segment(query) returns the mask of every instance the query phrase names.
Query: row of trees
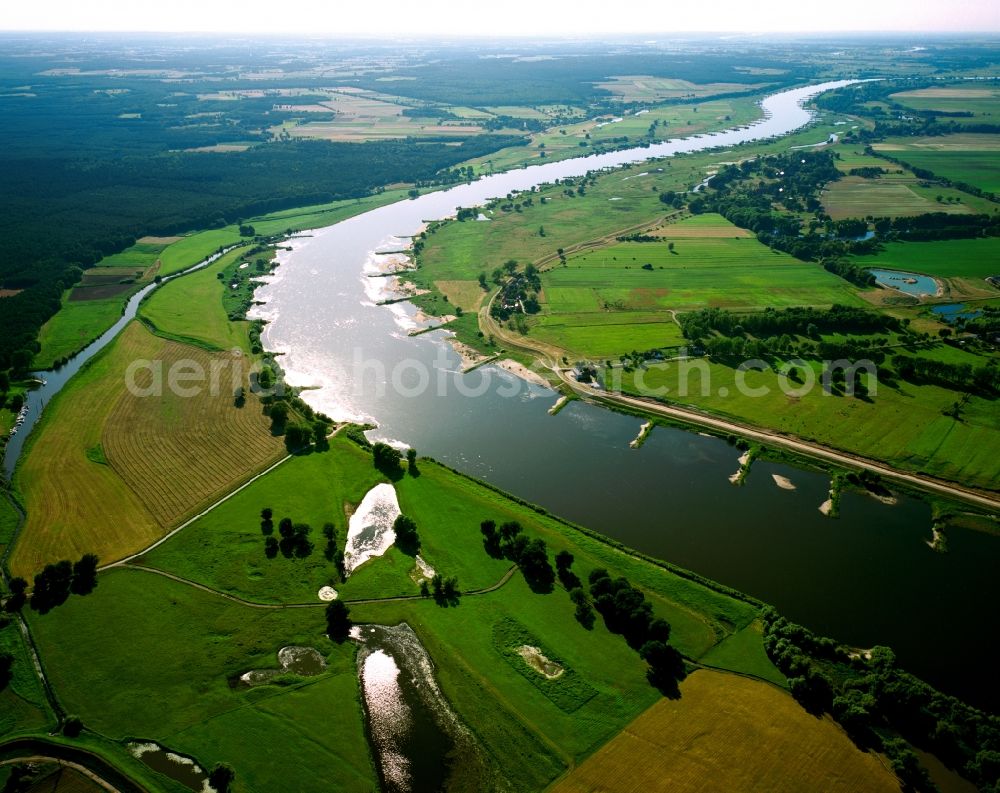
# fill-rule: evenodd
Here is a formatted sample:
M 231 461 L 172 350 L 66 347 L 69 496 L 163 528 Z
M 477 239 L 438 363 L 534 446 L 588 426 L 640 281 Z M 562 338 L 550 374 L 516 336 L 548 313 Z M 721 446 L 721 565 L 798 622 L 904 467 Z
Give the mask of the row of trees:
M 497 528 L 495 521 L 487 520 L 481 523 L 481 532 L 484 538 L 484 546 L 488 554 L 495 558 L 505 558 L 517 564 L 530 588 L 536 592 L 551 592 L 555 578 L 555 573 L 549 560 L 545 542 L 539 538 L 530 539 L 524 534 L 521 525 L 515 521 L 506 522 Z
M 34 576 L 30 604 L 32 609 L 44 613 L 66 601 L 71 594 L 87 595 L 97 587 L 97 577 L 98 557 L 93 554 L 84 554 L 76 563 L 65 560 L 46 565 L 43 570 Z M 6 604 L 7 611 L 19 611 L 27 600 L 27 582 L 22 577 L 14 577 L 9 582 L 10 596 Z
M 907 741 L 931 752 L 989 793 L 1000 791 L 1000 720 L 938 691 L 898 667 L 891 649 L 876 646 L 865 656 L 826 638 L 816 637 L 810 631 L 779 616 L 772 608 L 764 610 L 764 648 L 770 658 L 788 678 L 793 695 L 811 712 L 829 712 L 859 746 L 885 751 L 904 784 L 916 790 L 932 787 Z M 895 732 L 905 740 L 887 737 Z
M 975 367 L 967 363 L 952 363 L 928 358 L 897 355 L 892 358 L 893 365 L 902 379 L 917 383 L 929 383 L 956 390 L 992 396 L 1000 395 L 1000 367 L 993 361 L 986 365 Z
M 759 312 L 738 314 L 719 308 L 709 308 L 682 314 L 679 319 L 685 337 L 694 341 L 706 338 L 713 331 L 727 337 L 740 337 L 748 334 L 761 338 L 779 336 L 785 334 L 818 339 L 821 333 L 875 334 L 901 330 L 904 326 L 900 320 L 889 315 L 860 308 L 849 307 L 835 304 L 828 309 L 819 309 L 807 307 L 794 307 L 781 310 L 772 308 Z
M 641 590 L 633 586 L 623 577 L 613 579 L 605 568 L 591 571 L 588 578 L 594 607 L 602 616 L 609 631 L 623 635 L 630 646 L 637 650 L 649 667 L 647 675 L 651 683 L 665 693 L 675 693 L 677 681 L 683 679 L 686 674 L 683 657 L 669 642 L 671 628 L 668 622 L 653 615 L 652 607 Z
M 572 570 L 574 559 L 573 554 L 566 550 L 562 550 L 555 557 L 557 574 L 560 582 L 567 591 L 575 609 L 574 615 L 578 622 L 588 630 L 592 629 L 595 620 L 593 608 L 589 598 L 583 588 L 581 580 Z

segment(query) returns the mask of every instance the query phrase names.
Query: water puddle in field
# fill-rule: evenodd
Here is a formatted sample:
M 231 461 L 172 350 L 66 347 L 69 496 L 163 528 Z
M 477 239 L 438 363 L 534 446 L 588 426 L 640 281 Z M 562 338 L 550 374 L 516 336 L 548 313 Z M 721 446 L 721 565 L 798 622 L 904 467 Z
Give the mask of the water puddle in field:
M 395 520 L 401 513 L 394 487 L 390 484 L 381 483 L 367 492 L 361 503 L 350 517 L 344 562 L 345 571 L 348 576 L 358 567 L 369 559 L 384 554 L 395 541 L 393 526 Z
M 313 676 L 321 674 L 326 670 L 327 664 L 325 659 L 319 651 L 312 647 L 292 646 L 287 646 L 280 649 L 277 655 L 280 668 L 251 670 L 240 676 L 239 680 L 243 685 L 254 686 L 268 683 L 278 676 L 288 674 L 304 676 Z
M 492 767 L 477 740 L 453 710 L 436 682 L 434 665 L 417 636 L 406 623 L 395 626 L 362 625 L 352 628 L 352 638 L 359 643 L 357 663 L 362 690 L 367 729 L 382 787 L 388 793 L 408 793 L 414 791 L 494 790 L 504 787 L 499 781 L 498 771 Z
M 518 648 L 517 652 L 525 662 L 534 670 L 548 679 L 555 679 L 561 676 L 564 671 L 563 667 L 547 658 L 542 652 L 539 647 L 528 645 L 523 645 Z
M 207 772 L 199 766 L 195 760 L 189 757 L 172 752 L 154 742 L 134 742 L 127 745 L 130 753 L 151 769 L 178 782 L 191 790 L 203 793 L 213 793 L 214 789 L 209 785 Z

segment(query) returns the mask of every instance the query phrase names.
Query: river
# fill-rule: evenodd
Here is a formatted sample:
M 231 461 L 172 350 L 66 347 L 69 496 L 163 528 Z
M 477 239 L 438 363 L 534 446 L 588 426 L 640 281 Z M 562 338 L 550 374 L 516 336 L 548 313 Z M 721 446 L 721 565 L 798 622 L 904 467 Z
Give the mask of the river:
M 309 388 L 302 395 L 314 407 L 338 419 L 368 420 L 379 425 L 374 436 L 406 442 L 431 456 L 645 552 L 686 567 L 774 604 L 783 614 L 817 631 L 860 646 L 890 644 L 906 667 L 944 689 L 994 709 L 1000 705 L 988 663 L 991 586 L 998 559 L 996 538 L 958 529 L 949 530 L 947 555 L 930 550 L 931 511 L 925 503 L 908 497 L 889 507 L 863 495 L 844 494 L 839 519 L 824 518 L 817 509 L 827 496 L 828 480 L 815 472 L 757 462 L 742 488 L 728 483 L 740 453 L 720 440 L 681 430 L 656 428 L 639 451 L 628 448 L 641 421 L 576 401 L 554 416 L 547 415 L 557 396 L 491 366 L 461 375 L 461 362 L 440 331 L 408 338 L 407 331 L 418 325 L 412 304 L 376 305 L 383 278 L 370 278 L 376 251 L 399 250 L 427 221 L 451 216 L 457 208 L 595 169 L 787 134 L 810 120 L 801 102 L 844 81 L 786 91 L 764 100 L 765 118 L 748 128 L 524 168 L 373 210 L 293 241 L 278 257 L 282 264 L 257 292 L 256 315 L 269 321 L 264 334 L 265 348 L 278 352 L 289 383 Z M 29 395 L 29 420 L 8 447 L 4 468 L 10 473 L 40 406 L 131 318 L 146 289 L 134 297 L 122 321 L 58 373 L 44 373 L 49 384 Z M 772 473 L 789 477 L 796 490 L 777 488 Z

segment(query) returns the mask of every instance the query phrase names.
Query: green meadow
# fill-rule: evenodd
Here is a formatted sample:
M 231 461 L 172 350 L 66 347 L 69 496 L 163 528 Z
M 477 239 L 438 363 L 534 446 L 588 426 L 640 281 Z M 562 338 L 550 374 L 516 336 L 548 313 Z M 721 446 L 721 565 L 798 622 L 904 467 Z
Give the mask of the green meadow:
M 178 752 L 194 755 L 205 768 L 225 760 L 240 769 L 237 790 L 329 790 L 330 780 L 315 769 L 336 767 L 338 790 L 370 791 L 375 785 L 358 697 L 353 645 L 335 645 L 323 636 L 324 622 L 321 610 L 257 610 L 237 605 L 191 587 L 140 571 L 118 570 L 102 576 L 98 588 L 88 597 L 75 597 L 46 615 L 31 614 L 31 623 L 51 681 L 68 711 L 78 714 L 87 727 L 113 741 L 154 740 Z M 250 689 L 230 686 L 230 679 L 251 669 L 277 667 L 276 650 L 291 643 L 318 647 L 328 660 L 328 671 L 319 677 Z M 262 751 L 267 745 L 281 747 L 280 752 Z M 93 629 L 98 614 L 102 630 Z
M 61 308 L 42 328 L 39 335 L 40 350 L 33 359 L 32 366 L 37 369 L 50 369 L 56 361 L 74 354 L 86 346 L 114 324 L 122 315 L 128 295 L 96 300 L 74 301 L 68 299 L 71 291 L 66 291 Z
M 865 399 L 826 394 L 819 385 L 819 364 L 813 364 L 817 385 L 806 393 L 786 395 L 774 370 L 746 372 L 745 383 L 750 389 L 767 388 L 767 394 L 745 395 L 739 390 L 736 370 L 719 363 L 697 361 L 687 365 L 682 363 L 654 364 L 622 375 L 623 392 L 651 395 L 679 405 L 697 408 L 744 422 L 773 429 L 870 458 L 888 460 L 902 468 L 988 489 L 994 487 L 1000 472 L 1000 463 L 993 451 L 1000 442 L 1000 418 L 992 401 L 971 395 L 962 408 L 960 421 L 944 413 L 963 397 L 958 392 L 933 385 L 919 385 L 897 380 L 891 387 L 880 381 L 877 394 Z M 984 365 L 986 358 L 945 347 L 950 361 Z M 699 369 L 707 365 L 704 391 Z M 788 383 L 788 388 L 794 392 L 800 384 Z M 687 393 L 682 393 L 683 383 L 687 383 Z
M 733 310 L 759 310 L 768 306 L 827 306 L 837 303 L 851 305 L 860 303 L 852 286 L 816 265 L 770 249 L 717 215 L 702 215 L 663 225 L 651 232 L 658 238 L 656 242 L 619 242 L 567 257 L 567 263 L 544 271 L 542 278 L 543 293 L 542 312 L 529 330 L 532 338 L 564 349 L 575 356 L 604 357 L 657 347 L 684 345 L 684 340 L 671 312 L 717 307 Z
M 913 271 L 943 278 L 958 278 L 981 279 L 991 276 L 1000 275 L 1000 239 L 994 237 L 979 239 L 963 239 L 932 242 L 898 242 L 886 243 L 878 254 L 854 257 L 852 261 L 861 265 Z
M 1000 135 L 969 133 L 920 138 L 896 138 L 877 145 L 875 149 L 882 151 L 912 166 L 930 171 L 936 176 L 971 185 L 991 193 L 1000 193 L 1000 165 L 997 160 L 1000 149 Z
M 145 299 L 139 310 L 139 316 L 154 327 L 158 334 L 182 342 L 192 343 L 214 351 L 238 348 L 249 354 L 249 344 L 246 322 L 230 322 L 223 307 L 223 292 L 229 285 L 218 277 L 227 268 L 242 260 L 246 251 L 237 248 L 201 270 L 164 284 Z

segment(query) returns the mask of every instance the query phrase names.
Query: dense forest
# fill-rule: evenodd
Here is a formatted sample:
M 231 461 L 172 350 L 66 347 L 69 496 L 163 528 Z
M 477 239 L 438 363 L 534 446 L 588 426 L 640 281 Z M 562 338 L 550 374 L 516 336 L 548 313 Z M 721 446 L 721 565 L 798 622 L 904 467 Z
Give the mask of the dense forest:
M 261 88 L 261 81 L 236 69 L 249 60 L 266 69 L 271 58 L 251 55 L 239 46 L 180 50 L 162 42 L 150 45 L 148 68 L 132 73 L 121 68 L 134 60 L 114 51 L 114 44 L 78 43 L 56 55 L 30 48 L 27 39 L 7 37 L 0 61 L 0 106 L 6 122 L 0 126 L 0 197 L 5 211 L 0 217 L 0 231 L 5 243 L 0 259 L 0 288 L 24 291 L 4 299 L 0 316 L 0 370 L 28 367 L 40 326 L 59 309 L 62 292 L 78 280 L 83 269 L 124 248 L 144 234 L 167 234 L 224 225 L 242 218 L 287 207 L 361 196 L 392 182 L 433 182 L 451 178 L 454 165 L 523 140 L 506 135 L 351 143 L 316 141 L 275 141 L 268 129 L 285 118 L 269 94 L 228 102 L 219 87 L 220 73 L 226 75 L 225 91 Z M 251 148 L 237 152 L 197 152 L 189 150 L 235 140 L 245 141 Z M 268 88 L 283 89 L 291 82 L 279 76 L 268 81 Z M 316 78 L 298 76 L 295 85 L 316 83 Z

